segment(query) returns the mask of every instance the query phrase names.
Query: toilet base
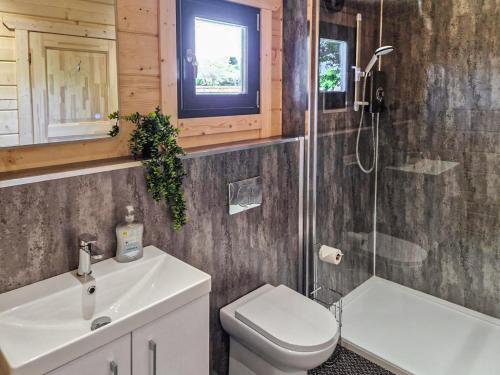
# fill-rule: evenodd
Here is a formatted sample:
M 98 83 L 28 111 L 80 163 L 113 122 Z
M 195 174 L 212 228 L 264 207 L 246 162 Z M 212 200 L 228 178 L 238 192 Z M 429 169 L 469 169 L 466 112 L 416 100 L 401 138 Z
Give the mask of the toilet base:
M 274 366 L 249 350 L 231 337 L 230 342 L 229 375 L 307 375 L 307 371 L 299 370 L 293 370 L 285 371 Z

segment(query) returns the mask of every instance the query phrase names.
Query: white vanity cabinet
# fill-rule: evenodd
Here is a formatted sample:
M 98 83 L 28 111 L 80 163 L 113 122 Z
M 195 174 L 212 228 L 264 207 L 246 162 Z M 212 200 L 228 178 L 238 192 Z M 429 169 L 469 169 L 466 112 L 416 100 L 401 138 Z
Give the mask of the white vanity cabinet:
M 46 375 L 78 375 L 82 374 L 103 375 L 131 375 L 131 362 L 130 358 L 131 342 L 131 335 L 129 334 L 120 338 L 66 364 L 51 372 Z
M 182 307 L 163 317 L 132 332 L 132 373 L 143 375 L 208 375 L 209 371 L 209 307 L 208 294 L 191 303 Z
M 92 278 L 84 282 L 75 277 L 76 270 L 57 276 L 0 295 L 0 374 L 23 375 L 209 375 L 209 296 L 211 289 L 211 276 L 153 246 L 147 246 L 141 259 L 127 263 L 120 263 L 111 258 L 92 265 Z M 112 322 L 95 330 L 90 331 L 95 319 L 109 317 Z M 95 307 L 91 314 L 83 314 L 83 306 Z
M 87 374 L 98 375 L 208 375 L 209 371 L 209 297 L 206 295 L 177 309 L 145 325 L 118 339 L 72 361 L 47 374 L 48 375 L 83 375 Z

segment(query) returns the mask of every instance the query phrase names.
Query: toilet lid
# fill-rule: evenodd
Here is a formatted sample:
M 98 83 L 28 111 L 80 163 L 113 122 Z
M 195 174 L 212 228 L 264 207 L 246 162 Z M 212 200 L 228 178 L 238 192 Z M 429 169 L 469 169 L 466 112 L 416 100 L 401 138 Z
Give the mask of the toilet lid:
M 236 309 L 235 314 L 236 318 L 279 346 L 295 351 L 308 352 L 321 350 L 335 343 L 337 337 L 338 325 L 332 313 L 322 306 L 286 286 L 280 285 L 259 296 Z

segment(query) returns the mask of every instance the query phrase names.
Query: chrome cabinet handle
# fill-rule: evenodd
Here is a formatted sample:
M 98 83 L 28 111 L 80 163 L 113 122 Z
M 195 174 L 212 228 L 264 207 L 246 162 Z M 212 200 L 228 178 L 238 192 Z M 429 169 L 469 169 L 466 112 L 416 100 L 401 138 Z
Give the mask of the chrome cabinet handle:
M 112 361 L 110 364 L 110 370 L 113 375 L 118 375 L 118 366 L 115 361 Z
M 152 375 L 156 375 L 157 373 L 157 345 L 154 340 L 149 340 L 149 349 L 151 353 L 152 351 L 153 361 L 153 371 Z

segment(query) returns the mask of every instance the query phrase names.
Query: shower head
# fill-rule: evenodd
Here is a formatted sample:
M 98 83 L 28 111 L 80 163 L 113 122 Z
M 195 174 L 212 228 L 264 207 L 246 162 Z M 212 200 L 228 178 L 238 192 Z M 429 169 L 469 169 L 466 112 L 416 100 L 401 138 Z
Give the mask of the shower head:
M 375 51 L 375 55 L 377 56 L 380 56 L 388 54 L 394 51 L 394 47 L 392 46 L 383 46 L 379 48 Z
M 377 49 L 371 59 L 368 65 L 365 70 L 365 73 L 368 74 L 372 69 L 376 62 L 378 61 L 379 57 L 390 53 L 394 51 L 394 47 L 392 46 L 382 46 Z

